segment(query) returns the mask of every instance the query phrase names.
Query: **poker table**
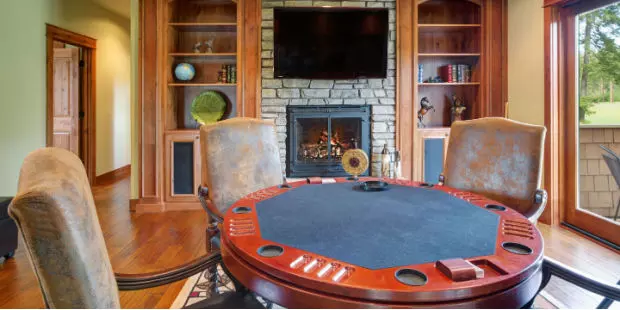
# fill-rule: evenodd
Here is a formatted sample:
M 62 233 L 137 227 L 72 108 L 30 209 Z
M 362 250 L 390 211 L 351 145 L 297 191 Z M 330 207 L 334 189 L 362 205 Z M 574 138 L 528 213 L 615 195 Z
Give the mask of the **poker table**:
M 358 184 L 372 178 L 362 178 L 356 182 L 337 177 L 332 183 L 301 181 L 264 189 L 240 199 L 225 214 L 222 226 L 221 247 L 223 261 L 232 276 L 252 291 L 284 307 L 299 308 L 401 307 L 444 308 L 519 308 L 529 304 L 538 292 L 542 279 L 543 242 L 539 231 L 523 216 L 506 206 L 482 196 L 443 186 L 400 180 L 385 179 L 389 184 L 387 190 L 370 192 L 361 190 Z

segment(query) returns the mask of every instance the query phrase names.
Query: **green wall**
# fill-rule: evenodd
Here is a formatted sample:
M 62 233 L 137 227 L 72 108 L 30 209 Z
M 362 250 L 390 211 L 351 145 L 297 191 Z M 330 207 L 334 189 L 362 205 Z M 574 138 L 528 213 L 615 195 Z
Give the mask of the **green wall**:
M 125 166 L 131 162 L 131 153 L 130 76 L 131 72 L 130 23 L 128 19 L 106 10 L 88 0 L 0 0 L 0 183 L 0 195 L 15 195 L 19 169 L 27 153 L 45 145 L 45 82 L 45 23 L 51 24 L 98 39 L 97 65 L 97 175 Z

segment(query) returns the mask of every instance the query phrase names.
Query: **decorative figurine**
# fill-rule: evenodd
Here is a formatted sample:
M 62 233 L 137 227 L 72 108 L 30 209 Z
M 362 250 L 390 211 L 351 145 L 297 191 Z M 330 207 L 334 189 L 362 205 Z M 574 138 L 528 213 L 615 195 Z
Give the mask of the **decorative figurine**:
M 381 166 L 380 177 L 383 178 L 389 178 L 390 176 L 391 155 L 388 149 L 387 144 L 384 144 L 381 157 Z
M 204 44 L 206 47 L 206 53 L 213 53 L 213 44 L 214 38 L 209 38 L 208 40 L 204 42 Z
M 368 155 L 361 149 L 354 148 L 346 151 L 343 155 L 342 159 L 342 163 L 343 169 L 352 176 L 348 179 L 356 181 L 359 179 L 358 176 L 364 173 L 368 169 L 369 163 Z
M 442 78 L 440 76 L 437 76 L 433 77 L 429 77 L 426 82 L 427 83 L 442 83 L 444 82 Z
M 434 113 L 435 109 L 433 105 L 431 105 L 431 104 L 427 97 L 423 97 L 421 100 L 420 104 L 420 108 L 418 112 L 418 119 L 419 121 L 418 126 L 423 128 L 427 126 L 423 122 L 424 117 L 428 112 L 432 110 Z
M 452 97 L 452 101 L 451 114 L 452 122 L 465 120 L 464 119 L 464 113 L 467 108 L 464 103 L 462 99 L 457 97 L 454 93 Z
M 193 52 L 196 53 L 201 53 L 201 52 L 200 48 L 202 44 L 201 42 L 196 42 L 198 43 L 194 44 L 193 48 Z

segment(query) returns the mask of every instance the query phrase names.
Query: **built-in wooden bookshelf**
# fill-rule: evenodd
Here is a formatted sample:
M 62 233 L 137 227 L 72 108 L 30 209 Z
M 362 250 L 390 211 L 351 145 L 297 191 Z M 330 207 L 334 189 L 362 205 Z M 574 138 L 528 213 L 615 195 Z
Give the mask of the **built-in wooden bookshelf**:
M 480 64 L 482 49 L 481 25 L 482 6 L 474 1 L 462 0 L 431 0 L 427 1 L 418 1 L 417 10 L 417 68 L 416 83 L 417 87 L 416 112 L 419 108 L 419 101 L 426 96 L 436 110 L 425 115 L 424 123 L 427 128 L 440 128 L 449 127 L 451 122 L 451 110 L 452 96 L 455 95 L 464 101 L 467 106 L 467 118 L 471 118 L 474 108 L 479 102 L 479 88 L 481 84 L 480 73 Z M 462 77 L 453 76 L 453 80 L 449 82 L 447 74 L 442 74 L 442 68 L 448 66 L 465 65 L 459 73 Z M 436 77 L 440 77 L 441 81 L 437 82 Z
M 450 127 L 453 120 L 451 110 L 454 96 L 463 101 L 467 108 L 464 114 L 465 120 L 489 116 L 504 116 L 505 101 L 503 55 L 503 27 L 504 2 L 500 0 L 416 0 L 413 20 L 414 38 L 414 102 L 413 117 L 414 137 L 412 144 L 412 178 L 435 184 L 438 180 L 438 175 L 442 170 L 450 134 Z M 420 102 L 425 96 L 436 109 L 427 113 L 422 120 L 425 126 L 421 126 L 418 117 Z M 465 65 L 456 68 L 457 73 L 448 74 L 448 66 Z
M 236 104 L 237 92 L 236 72 L 234 80 L 221 80 L 221 72 L 224 65 L 234 66 L 239 71 L 237 66 L 238 18 L 238 12 L 237 3 L 230 0 L 170 0 L 167 5 L 167 25 L 164 36 L 167 56 L 165 66 L 168 87 L 165 91 L 168 104 L 164 110 L 165 116 L 165 129 L 167 133 L 176 130 L 195 130 L 198 126 L 191 116 L 190 112 L 191 104 L 195 97 L 206 90 L 216 90 L 223 94 L 228 100 L 231 107 L 230 111 L 234 112 L 233 108 Z M 196 73 L 193 79 L 189 81 L 181 81 L 176 78 L 174 73 L 175 67 L 180 63 L 190 63 L 194 68 Z M 212 40 L 212 50 L 208 51 L 205 42 Z M 232 117 L 235 113 L 224 116 Z M 196 44 L 200 44 L 196 50 Z

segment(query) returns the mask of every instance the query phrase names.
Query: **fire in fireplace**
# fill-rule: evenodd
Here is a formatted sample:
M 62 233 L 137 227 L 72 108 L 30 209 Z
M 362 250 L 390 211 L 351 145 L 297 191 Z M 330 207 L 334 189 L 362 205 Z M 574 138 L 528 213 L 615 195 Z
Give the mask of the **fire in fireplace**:
M 304 106 L 302 107 L 288 107 L 287 112 L 288 119 L 287 138 L 287 157 L 286 164 L 288 177 L 325 176 L 342 176 L 346 175 L 340 163 L 342 156 L 347 150 L 355 148 L 363 148 L 368 154 L 370 145 L 370 119 L 370 106 L 337 106 L 333 107 L 317 106 Z

